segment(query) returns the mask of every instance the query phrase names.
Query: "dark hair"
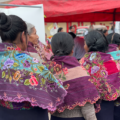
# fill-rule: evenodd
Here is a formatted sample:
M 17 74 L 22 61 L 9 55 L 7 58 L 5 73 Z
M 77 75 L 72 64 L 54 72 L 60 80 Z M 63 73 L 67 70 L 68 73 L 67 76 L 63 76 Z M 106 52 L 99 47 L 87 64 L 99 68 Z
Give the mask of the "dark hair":
M 93 30 L 89 32 L 88 33 L 85 37 L 85 40 L 87 45 L 89 49 L 89 52 L 93 51 L 106 52 L 108 49 L 108 42 L 105 36 L 100 32 L 96 30 Z
M 76 38 L 76 36 L 73 32 L 69 32 L 69 34 L 74 38 L 72 39 Z
M 2 39 L 3 42 L 8 41 L 12 42 L 16 39 L 19 32 L 23 32 L 24 31 L 26 35 L 27 31 L 27 27 L 25 22 L 19 17 L 14 15 L 10 15 L 8 16 L 3 13 L 0 13 L 0 35 Z
M 60 32 L 58 33 L 53 36 L 51 41 L 52 51 L 55 57 L 56 56 L 69 55 L 72 51 L 74 44 L 73 38 L 67 33 L 63 32 Z
M 112 33 L 107 36 L 107 41 L 108 39 L 109 44 L 115 44 L 120 45 L 120 35 L 117 33 Z
M 58 32 L 62 32 L 60 31 L 64 28 L 60 27 L 58 30 Z
M 75 26 L 70 26 L 69 29 L 70 30 Z

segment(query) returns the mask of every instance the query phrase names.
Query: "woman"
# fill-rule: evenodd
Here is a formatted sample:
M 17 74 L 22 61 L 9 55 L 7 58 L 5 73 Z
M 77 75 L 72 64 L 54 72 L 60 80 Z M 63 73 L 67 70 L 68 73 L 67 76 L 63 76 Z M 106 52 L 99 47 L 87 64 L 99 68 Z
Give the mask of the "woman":
M 57 33 L 57 34 L 53 36 L 51 43 L 52 49 L 52 51 L 54 55 L 52 58 L 52 61 L 47 62 L 47 66 L 55 76 L 63 81 L 63 85 L 66 89 L 67 91 L 67 95 L 64 100 L 64 103 L 59 106 L 58 107 L 54 114 L 51 116 L 51 120 L 97 120 L 96 118 L 94 105 L 93 104 L 97 102 L 100 97 L 98 92 L 93 84 L 88 81 L 90 78 L 90 76 L 88 76 L 85 70 L 81 67 L 76 58 L 72 57 L 73 53 L 73 49 L 74 43 L 72 36 L 67 33 Z
M 49 45 L 48 43 L 46 47 L 44 44 L 43 44 L 38 40 L 39 38 L 36 31 L 35 26 L 29 23 L 27 23 L 27 28 L 29 40 L 27 50 L 29 52 L 31 56 L 36 58 L 42 63 L 44 61 L 50 60 L 50 58 L 52 55 L 52 53 L 50 49 Z
M 25 23 L 22 19 L 17 16 L 13 15 L 8 16 L 3 13 L 0 13 L 0 34 L 3 43 L 0 44 L 0 72 L 1 76 L 0 77 L 0 119 L 3 120 L 34 120 L 32 119 L 37 120 L 41 119 L 44 120 L 48 120 L 48 114 L 47 109 L 52 111 L 56 109 L 56 105 L 58 105 L 63 102 L 62 101 L 64 97 L 66 94 L 66 92 L 61 85 L 55 78 L 48 70 L 46 67 L 39 63 L 37 59 L 30 57 L 28 53 L 26 52 L 22 52 L 27 49 L 27 45 L 28 41 L 27 27 Z M 58 100 L 59 97 L 59 102 Z
M 114 100 L 116 100 L 119 96 L 120 85 L 119 70 L 116 63 L 113 59 L 113 57 L 111 53 L 107 54 L 106 52 L 108 49 L 108 43 L 107 39 L 99 32 L 94 30 L 92 31 L 90 31 L 85 37 L 85 42 L 84 49 L 85 49 L 87 53 L 84 56 L 81 61 L 81 64 L 86 71 L 88 72 L 91 77 L 90 81 L 94 84 L 100 93 L 102 101 L 101 104 L 101 110 L 100 112 L 96 114 L 98 120 L 114 120 Z
M 64 32 L 62 27 L 60 27 L 59 29 L 58 27 L 58 32 Z
M 118 50 L 120 50 L 120 35 L 117 33 L 112 33 L 107 36 L 108 43 L 109 41 L 110 50 L 113 50 L 108 52 L 110 52 Z

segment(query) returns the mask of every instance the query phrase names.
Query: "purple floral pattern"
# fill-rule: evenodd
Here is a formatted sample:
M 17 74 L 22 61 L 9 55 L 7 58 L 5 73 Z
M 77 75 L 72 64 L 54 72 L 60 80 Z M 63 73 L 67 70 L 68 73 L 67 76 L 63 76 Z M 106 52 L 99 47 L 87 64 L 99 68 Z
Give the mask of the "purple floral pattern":
M 14 64 L 14 60 L 11 60 L 9 57 L 6 62 L 5 60 L 5 62 L 3 68 L 4 69 L 8 69 Z
M 99 71 L 100 67 L 96 66 L 93 66 L 91 69 L 91 74 L 93 74 Z

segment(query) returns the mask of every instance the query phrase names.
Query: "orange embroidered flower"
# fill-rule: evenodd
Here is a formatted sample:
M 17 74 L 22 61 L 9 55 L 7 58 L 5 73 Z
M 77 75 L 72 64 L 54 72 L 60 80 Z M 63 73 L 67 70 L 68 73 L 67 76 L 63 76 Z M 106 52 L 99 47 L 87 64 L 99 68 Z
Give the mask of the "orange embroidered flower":
M 61 65 L 57 64 L 56 65 L 54 68 L 54 72 L 55 70 L 56 74 L 58 74 L 62 72 L 61 67 Z
M 21 76 L 20 71 L 16 71 L 13 77 L 14 80 L 17 81 L 18 81 Z

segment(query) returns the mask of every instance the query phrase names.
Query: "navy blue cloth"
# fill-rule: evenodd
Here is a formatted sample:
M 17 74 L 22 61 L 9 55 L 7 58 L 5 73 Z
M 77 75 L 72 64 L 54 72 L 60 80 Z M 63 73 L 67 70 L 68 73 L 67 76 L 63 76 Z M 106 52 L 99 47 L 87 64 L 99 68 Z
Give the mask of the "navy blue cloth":
M 86 120 L 82 117 L 70 118 L 63 118 L 52 116 L 51 115 L 51 120 Z
M 120 106 L 115 106 L 114 109 L 114 120 L 120 120 Z
M 8 109 L 4 107 L 0 106 L 0 120 L 48 120 L 48 111 L 46 110 L 42 110 L 44 109 L 37 107 L 32 108 L 34 109 L 26 110 L 16 110 Z
M 102 100 L 101 105 L 101 111 L 100 112 L 96 114 L 97 120 L 114 120 L 114 101 L 106 101 Z M 119 118 L 119 120 L 120 120 L 120 119 Z

